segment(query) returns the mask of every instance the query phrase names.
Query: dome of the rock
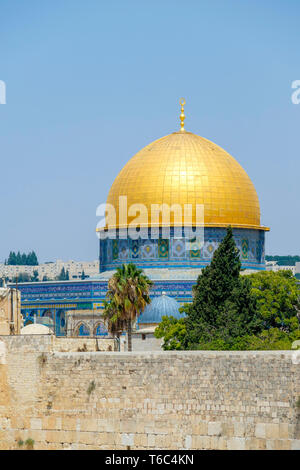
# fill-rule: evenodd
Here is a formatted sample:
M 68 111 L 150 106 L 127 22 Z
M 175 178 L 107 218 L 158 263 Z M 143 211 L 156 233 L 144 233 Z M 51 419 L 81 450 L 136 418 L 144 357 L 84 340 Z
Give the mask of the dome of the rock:
M 120 172 L 113 183 L 106 202 L 116 207 L 117 227 L 124 226 L 119 220 L 119 196 L 127 196 L 127 202 L 128 208 L 134 204 L 144 204 L 148 212 L 148 218 L 142 221 L 144 225 L 151 226 L 151 204 L 180 204 L 183 209 L 185 204 L 193 204 L 193 223 L 196 224 L 195 210 L 196 204 L 204 204 L 204 226 L 226 227 L 229 223 L 233 227 L 260 228 L 260 209 L 258 197 L 254 186 L 248 175 L 238 162 L 228 153 L 217 145 L 204 138 L 189 132 L 179 131 L 154 141 L 138 152 L 124 167 Z M 170 224 L 175 225 L 171 214 Z
M 215 251 L 225 235 L 227 226 L 232 227 L 236 244 L 240 252 L 243 268 L 264 269 L 264 253 L 265 231 L 270 230 L 261 224 L 259 200 L 254 185 L 244 169 L 231 155 L 214 143 L 184 129 L 184 118 L 183 101 L 181 101 L 181 130 L 161 138 L 149 144 L 132 157 L 116 177 L 108 194 L 105 227 L 100 229 L 100 272 L 111 270 L 124 263 L 132 262 L 142 268 L 201 268 L 209 264 Z M 186 227 L 192 228 L 203 227 L 201 235 L 191 236 Z M 138 229 L 134 238 L 129 231 L 133 226 Z

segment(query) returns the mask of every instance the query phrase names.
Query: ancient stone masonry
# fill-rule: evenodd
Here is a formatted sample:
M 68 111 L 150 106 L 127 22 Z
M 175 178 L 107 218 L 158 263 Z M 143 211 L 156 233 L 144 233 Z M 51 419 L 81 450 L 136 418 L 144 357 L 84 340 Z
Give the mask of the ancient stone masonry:
M 0 288 L 0 335 L 4 335 L 19 334 L 20 330 L 23 325 L 23 318 L 21 314 L 21 301 L 20 292 L 15 289 L 9 288 Z
M 0 449 L 17 449 L 19 440 L 34 439 L 34 449 L 276 449 L 300 449 L 300 365 L 295 363 L 292 351 L 248 352 L 144 352 L 134 353 L 106 352 L 55 352 L 51 337 L 37 338 L 2 336 L 0 340 Z

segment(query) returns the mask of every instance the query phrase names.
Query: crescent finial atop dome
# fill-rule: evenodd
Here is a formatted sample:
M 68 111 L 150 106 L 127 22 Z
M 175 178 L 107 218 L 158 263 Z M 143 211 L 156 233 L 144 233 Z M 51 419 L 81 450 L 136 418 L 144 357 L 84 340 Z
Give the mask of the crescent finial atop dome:
M 185 115 L 184 112 L 184 106 L 186 103 L 185 99 L 184 98 L 180 98 L 179 102 L 181 106 L 181 112 L 180 116 L 181 124 L 181 129 L 179 129 L 183 132 L 185 131 L 184 126 Z

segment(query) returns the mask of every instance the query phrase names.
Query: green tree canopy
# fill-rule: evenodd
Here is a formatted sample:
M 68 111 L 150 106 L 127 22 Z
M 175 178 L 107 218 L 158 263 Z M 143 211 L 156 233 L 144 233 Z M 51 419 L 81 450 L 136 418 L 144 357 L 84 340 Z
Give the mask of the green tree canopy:
M 298 255 L 290 255 L 280 256 L 276 255 L 274 256 L 268 255 L 265 257 L 266 261 L 276 261 L 279 266 L 294 266 L 296 262 L 300 262 L 300 256 Z
M 63 266 L 60 273 L 56 278 L 57 280 L 62 281 L 69 280 L 69 272 L 67 269 L 66 271 L 64 267 Z
M 8 258 L 5 263 L 7 265 L 26 265 L 35 266 L 39 264 L 38 261 L 37 257 L 34 251 L 30 252 L 27 256 L 25 253 L 21 254 L 19 250 L 17 254 L 16 253 L 11 251 Z
M 18 274 L 18 276 L 13 277 L 12 280 L 13 283 L 20 282 L 18 283 L 26 282 L 30 282 L 31 280 L 31 276 L 27 273 L 22 273 L 22 272 Z
M 8 265 L 16 265 L 17 263 L 16 264 L 17 258 L 15 252 L 10 252 L 9 255 L 7 262 Z
M 211 265 L 203 270 L 194 289 L 194 299 L 192 304 L 184 306 L 182 310 L 187 313 L 187 317 L 180 320 L 165 317 L 161 323 L 155 331 L 155 336 L 164 338 L 163 349 L 189 349 L 193 348 L 209 350 L 256 350 L 291 349 L 293 342 L 300 339 L 300 309 L 299 288 L 297 282 L 291 271 L 262 271 L 247 275 L 238 274 L 240 262 L 229 230 L 213 259 Z
M 33 251 L 29 253 L 27 257 L 27 263 L 30 265 L 34 266 L 39 264 L 38 261 L 37 257 L 34 251 Z
M 60 273 L 57 277 L 57 280 L 64 281 L 62 280 L 66 280 L 66 272 L 64 266 L 63 266 Z
M 268 271 L 257 272 L 246 277 L 251 281 L 252 289 L 252 293 L 256 296 L 257 306 L 262 322 L 263 329 L 276 328 L 280 328 L 288 333 L 299 327 L 298 318 L 300 311 L 300 300 L 299 296 L 300 292 L 297 284 L 297 280 L 293 275 L 291 271 L 280 271 L 276 272 Z
M 154 334 L 156 338 L 164 338 L 163 347 L 164 350 L 180 350 L 184 349 L 184 345 L 186 336 L 186 324 L 184 318 L 178 319 L 172 316 L 163 316 L 161 322 L 155 330 Z
M 16 256 L 16 265 L 22 265 L 22 256 L 19 250 Z
M 38 272 L 39 271 L 35 270 L 34 269 L 33 274 L 31 277 L 31 281 L 34 282 L 38 282 L 39 278 L 38 276 L 39 276 Z

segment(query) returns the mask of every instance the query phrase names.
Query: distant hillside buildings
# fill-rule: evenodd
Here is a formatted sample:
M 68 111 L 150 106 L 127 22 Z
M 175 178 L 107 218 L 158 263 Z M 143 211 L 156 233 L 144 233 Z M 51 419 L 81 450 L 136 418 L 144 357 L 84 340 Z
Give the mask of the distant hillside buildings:
M 45 277 L 49 280 L 55 280 L 60 274 L 63 268 L 69 273 L 69 279 L 80 279 L 83 275 L 86 277 L 91 277 L 97 275 L 99 272 L 99 260 L 78 262 L 73 260 L 65 262 L 61 260 L 58 260 L 54 262 L 50 262 L 34 266 L 30 265 L 10 265 L 0 264 L 0 276 L 1 278 L 5 277 L 11 280 L 22 274 L 27 274 L 30 276 L 34 276 L 34 271 L 38 271 L 38 280 L 42 281 Z
M 56 260 L 58 261 L 45 263 L 36 266 L 26 265 L 6 265 L 0 262 L 0 278 L 6 277 L 10 280 L 14 279 L 22 274 L 26 274 L 30 276 L 34 276 L 34 271 L 38 271 L 38 280 L 41 281 L 47 278 L 47 280 L 55 280 L 60 275 L 63 267 L 66 273 L 68 271 L 70 280 L 75 279 L 81 279 L 83 276 L 88 277 L 96 276 L 99 272 L 99 260 L 91 261 L 74 261 L 72 260 L 65 262 L 61 260 Z M 296 262 L 294 266 L 293 265 L 289 266 L 279 265 L 277 261 L 266 261 L 266 270 L 276 272 L 280 270 L 290 270 L 295 275 L 300 273 L 300 262 Z
M 272 271 L 277 272 L 281 270 L 288 270 L 292 271 L 293 275 L 299 274 L 300 272 L 300 262 L 296 262 L 295 265 L 287 266 L 283 265 L 279 265 L 277 261 L 266 261 L 266 270 L 268 271 Z

